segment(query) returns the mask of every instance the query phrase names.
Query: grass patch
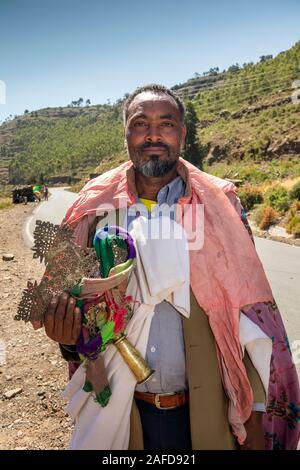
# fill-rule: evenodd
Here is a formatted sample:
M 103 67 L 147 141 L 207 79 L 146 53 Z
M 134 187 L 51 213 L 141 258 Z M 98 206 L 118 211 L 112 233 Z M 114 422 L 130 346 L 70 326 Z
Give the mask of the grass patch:
M 12 207 L 12 202 L 11 198 L 4 197 L 0 197 L 0 210 Z
M 296 182 L 300 175 L 300 160 L 289 159 L 289 157 L 285 158 L 268 161 L 254 162 L 250 160 L 246 161 L 231 160 L 219 162 L 209 165 L 204 160 L 204 171 L 210 174 L 226 179 L 237 179 L 242 180 L 243 184 L 247 184 L 255 186 L 269 186 L 275 182 L 280 183 L 287 179 L 296 180 Z

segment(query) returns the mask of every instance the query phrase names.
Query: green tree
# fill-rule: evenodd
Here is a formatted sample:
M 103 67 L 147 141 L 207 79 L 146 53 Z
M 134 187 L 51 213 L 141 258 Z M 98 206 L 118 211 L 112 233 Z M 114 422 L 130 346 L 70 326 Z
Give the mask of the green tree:
M 219 71 L 219 67 L 213 67 L 209 69 L 209 74 L 212 75 L 217 75 Z
M 260 56 L 260 60 L 261 64 L 262 62 L 266 62 L 267 60 L 271 60 L 273 57 L 273 55 L 264 55 Z
M 193 104 L 191 101 L 186 101 L 186 110 L 185 121 L 187 132 L 185 148 L 183 153 L 183 157 L 191 163 L 198 167 L 198 168 L 202 169 L 202 161 L 203 157 L 201 149 L 197 137 L 197 125 L 199 121 Z
M 235 73 L 240 71 L 240 67 L 238 63 L 234 64 L 227 68 L 229 69 L 227 71 L 230 73 Z

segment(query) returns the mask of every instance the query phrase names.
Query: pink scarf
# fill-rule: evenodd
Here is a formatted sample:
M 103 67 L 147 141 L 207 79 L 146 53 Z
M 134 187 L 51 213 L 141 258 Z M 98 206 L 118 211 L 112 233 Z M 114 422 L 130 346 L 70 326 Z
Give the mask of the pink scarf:
M 272 293 L 254 246 L 236 211 L 227 197 L 226 192 L 235 192 L 235 186 L 230 182 L 216 178 L 201 171 L 180 157 L 176 170 L 186 183 L 186 195 L 178 200 L 183 212 L 178 216 L 177 221 L 182 223 L 182 216 L 185 211 L 185 204 L 189 204 L 193 207 L 198 204 L 204 204 L 204 242 L 203 247 L 190 252 L 190 271 L 191 287 L 198 302 L 208 316 L 214 336 L 223 384 L 229 399 L 229 421 L 240 444 L 244 442 L 246 433 L 243 425 L 251 415 L 253 396 L 242 360 L 242 353 L 239 340 L 239 317 L 241 308 L 260 302 L 273 301 Z M 92 180 L 82 189 L 74 203 L 67 212 L 63 223 L 75 227 L 75 235 L 77 243 L 83 246 L 87 244 L 88 231 L 96 216 L 99 208 L 110 210 L 130 206 L 136 202 L 135 174 L 132 162 L 128 161 L 116 168 Z

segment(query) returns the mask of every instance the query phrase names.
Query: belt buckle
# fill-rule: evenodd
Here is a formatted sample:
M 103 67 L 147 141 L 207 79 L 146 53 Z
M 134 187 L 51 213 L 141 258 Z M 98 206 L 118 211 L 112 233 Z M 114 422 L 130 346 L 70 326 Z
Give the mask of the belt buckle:
M 155 404 L 155 406 L 159 409 L 164 410 L 175 409 L 176 407 L 177 406 L 167 407 L 162 407 L 160 403 L 160 397 L 163 396 L 171 396 L 177 394 L 174 392 L 167 392 L 169 393 L 157 394 L 156 394 L 154 398 Z

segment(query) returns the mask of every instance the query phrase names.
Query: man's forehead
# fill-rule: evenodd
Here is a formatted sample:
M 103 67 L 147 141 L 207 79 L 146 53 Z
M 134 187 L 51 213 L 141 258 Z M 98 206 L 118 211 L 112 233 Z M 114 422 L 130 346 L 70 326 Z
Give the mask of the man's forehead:
M 176 101 L 172 97 L 165 94 L 157 94 L 148 90 L 137 95 L 131 103 L 128 109 L 128 115 L 138 112 L 138 110 L 149 109 L 149 110 L 158 109 L 162 107 L 169 108 L 172 113 L 180 114 Z

